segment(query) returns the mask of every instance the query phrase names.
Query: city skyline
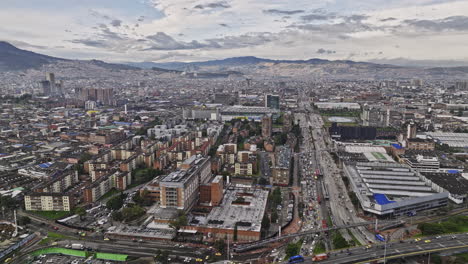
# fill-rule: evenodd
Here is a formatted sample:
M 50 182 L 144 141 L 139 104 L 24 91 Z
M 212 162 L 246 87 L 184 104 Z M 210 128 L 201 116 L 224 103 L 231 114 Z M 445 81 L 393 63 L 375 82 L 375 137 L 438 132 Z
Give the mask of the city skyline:
M 297 1 L 286 3 L 279 1 L 243 1 L 192 0 L 130 1 L 125 0 L 111 1 L 71 1 L 63 2 L 55 0 L 23 2 L 6 0 L 2 2 L 0 13 L 1 30 L 0 39 L 11 43 L 21 48 L 54 56 L 73 59 L 100 59 L 111 62 L 150 61 L 158 62 L 175 61 L 199 61 L 241 56 L 254 56 L 272 59 L 301 59 L 318 58 L 334 60 L 343 59 L 401 64 L 412 61 L 433 62 L 442 61 L 446 64 L 460 65 L 468 62 L 468 57 L 463 56 L 468 50 L 465 44 L 468 39 L 468 17 L 462 12 L 468 8 L 468 1 L 446 1 L 430 0 L 408 1 L 317 1 Z

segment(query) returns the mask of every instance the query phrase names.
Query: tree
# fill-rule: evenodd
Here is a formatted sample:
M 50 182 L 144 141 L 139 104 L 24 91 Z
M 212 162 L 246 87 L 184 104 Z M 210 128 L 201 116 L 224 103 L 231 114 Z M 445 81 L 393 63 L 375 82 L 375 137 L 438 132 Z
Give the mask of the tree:
M 218 251 L 219 252 L 223 253 L 224 252 L 226 248 L 226 244 L 224 240 L 223 239 L 219 239 L 214 242 L 214 249 L 215 247 Z
M 276 223 L 278 219 L 278 213 L 275 211 L 273 211 L 271 215 L 271 222 Z
M 151 168 L 144 168 L 140 169 L 137 169 L 134 174 L 135 182 L 138 183 L 145 183 L 155 178 L 155 177 L 163 174 L 163 172 L 159 170 Z
M 124 193 L 120 193 L 122 194 L 113 197 L 107 201 L 106 206 L 108 209 L 113 210 L 118 210 L 123 206 L 124 202 L 124 200 L 126 196 Z
M 270 220 L 267 215 L 264 215 L 264 216 L 261 223 L 263 229 L 264 228 L 266 230 L 268 230 L 270 226 Z
M 83 217 L 86 216 L 87 212 L 86 211 L 83 207 L 77 207 L 75 210 L 75 212 L 79 217 L 81 221 Z
M 287 134 L 285 133 L 282 133 L 278 134 L 278 135 L 274 137 L 274 141 L 276 145 L 284 145 L 287 141 Z
M 281 204 L 282 203 L 282 199 L 281 190 L 279 187 L 276 187 L 272 193 L 271 196 L 272 205 L 275 207 Z
M 111 216 L 113 220 L 118 221 L 120 222 L 124 220 L 124 218 L 122 212 L 118 211 L 114 212 L 113 212 Z
M 233 240 L 236 241 L 238 240 L 238 224 L 236 221 L 234 228 Z
M 31 223 L 31 219 L 27 216 L 23 216 L 19 218 L 19 225 L 26 225 Z
M 418 229 L 421 230 L 422 234 L 425 235 L 432 235 L 443 234 L 444 232 L 442 225 L 435 223 L 422 223 L 418 225 Z
M 337 231 L 338 232 L 334 232 L 332 240 L 333 244 L 336 249 L 339 249 L 349 247 L 349 245 L 348 243 L 341 234 Z
M 285 253 L 286 253 L 286 257 L 289 258 L 291 257 L 299 254 L 300 248 L 302 243 L 301 240 L 296 243 L 289 243 L 286 248 Z
M 165 250 L 162 250 L 158 249 L 156 253 L 155 260 L 159 262 L 165 263 L 169 263 L 168 260 L 169 256 L 169 252 Z
M 262 185 L 268 185 L 269 184 L 268 180 L 262 177 L 262 178 L 259 179 L 259 184 Z
M 122 209 L 122 215 L 124 220 L 127 221 L 131 221 L 137 219 L 143 215 L 145 214 L 145 210 L 141 207 L 139 205 L 133 204 L 133 206 L 126 207 Z
M 182 226 L 186 226 L 188 224 L 188 220 L 186 215 L 184 211 L 180 210 L 179 209 L 177 218 L 170 222 L 169 226 L 174 229 L 177 230 L 179 230 Z
M 14 209 L 18 207 L 18 201 L 10 196 L 3 195 L 5 196 L 0 196 L 0 208 L 9 209 Z
M 87 161 L 91 159 L 92 157 L 92 155 L 90 153 L 86 152 L 85 152 L 80 155 L 79 164 L 82 164 Z

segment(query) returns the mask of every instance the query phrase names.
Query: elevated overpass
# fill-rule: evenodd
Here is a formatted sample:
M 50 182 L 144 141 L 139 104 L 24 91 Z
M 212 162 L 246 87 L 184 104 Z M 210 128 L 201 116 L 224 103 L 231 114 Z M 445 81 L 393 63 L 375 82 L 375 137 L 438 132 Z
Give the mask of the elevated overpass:
M 273 243 L 283 240 L 291 238 L 306 236 L 336 230 L 349 228 L 362 226 L 373 225 L 375 222 L 368 221 L 368 222 L 353 223 L 353 224 L 337 226 L 327 228 L 313 229 L 301 232 L 274 237 L 256 241 L 251 243 L 241 244 L 236 245 L 233 249 L 234 252 L 243 252 L 257 248 L 259 248 L 267 245 Z M 403 221 L 379 221 L 379 230 L 386 230 L 389 226 L 394 227 L 405 224 Z

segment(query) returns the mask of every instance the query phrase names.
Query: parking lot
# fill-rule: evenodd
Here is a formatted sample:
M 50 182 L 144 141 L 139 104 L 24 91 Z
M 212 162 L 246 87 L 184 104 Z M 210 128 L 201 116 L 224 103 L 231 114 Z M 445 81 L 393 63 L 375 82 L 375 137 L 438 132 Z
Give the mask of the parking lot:
M 102 206 L 95 207 L 87 211 L 87 215 L 81 218 L 79 216 L 71 217 L 63 220 L 67 224 L 80 227 L 91 228 L 99 232 L 105 230 L 111 226 L 111 210 L 107 209 L 104 205 L 100 205 Z

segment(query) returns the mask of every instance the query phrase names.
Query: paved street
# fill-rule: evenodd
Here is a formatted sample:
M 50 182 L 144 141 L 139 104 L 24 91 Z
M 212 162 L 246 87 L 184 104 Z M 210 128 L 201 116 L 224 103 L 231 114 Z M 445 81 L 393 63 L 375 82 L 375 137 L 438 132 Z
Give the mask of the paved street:
M 386 248 L 384 243 L 374 244 L 370 249 L 366 249 L 366 247 L 361 247 L 351 248 L 348 252 L 348 250 L 337 251 L 330 253 L 329 259 L 321 262 L 325 264 L 328 263 L 332 264 L 345 263 L 362 263 L 368 262 L 371 260 L 382 258 L 390 259 L 393 255 L 395 257 L 400 257 L 420 254 L 460 248 L 468 248 L 468 234 L 457 234 L 454 240 L 451 235 L 444 235 L 439 238 L 431 237 L 424 238 L 416 243 L 414 239 L 401 242 L 387 243 Z M 306 259 L 306 263 L 312 263 L 311 259 Z M 426 242 L 425 240 L 429 241 L 431 242 Z

